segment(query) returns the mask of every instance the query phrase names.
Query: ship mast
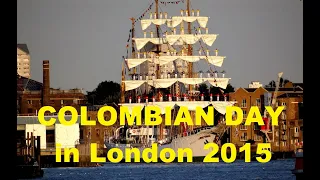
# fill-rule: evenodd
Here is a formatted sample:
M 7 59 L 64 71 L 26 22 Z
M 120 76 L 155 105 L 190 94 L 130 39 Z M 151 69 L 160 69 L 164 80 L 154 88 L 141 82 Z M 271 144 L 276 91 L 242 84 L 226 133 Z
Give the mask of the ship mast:
M 188 64 L 188 72 L 189 78 L 192 78 L 193 76 L 193 64 L 194 63 L 190 62 Z M 191 44 L 188 44 L 188 56 L 192 56 L 192 48 Z M 187 11 L 188 11 L 187 15 L 190 16 L 190 0 L 187 0 Z M 188 22 L 188 33 L 191 34 L 191 24 L 192 23 Z M 189 91 L 193 90 L 192 89 L 192 85 L 189 85 Z M 188 99 L 191 100 L 191 99 L 192 98 Z
M 124 73 L 125 75 L 124 70 L 124 62 L 122 62 L 122 77 L 121 86 L 120 99 L 120 103 L 125 103 L 125 82 L 124 84 L 125 78 L 125 77 Z
M 135 17 L 134 19 L 133 17 L 129 19 L 132 21 L 131 36 L 132 37 L 131 40 L 131 47 L 132 45 L 131 52 L 132 58 L 135 58 L 134 42 L 134 33 L 135 21 Z M 135 102 L 136 100 L 136 89 L 132 90 L 132 97 Z M 135 68 L 134 66 L 132 75 L 134 75 L 135 77 L 136 73 L 136 66 Z
M 155 0 L 155 3 L 156 15 L 155 19 L 158 19 L 159 15 L 157 14 L 159 14 L 158 10 L 159 2 L 158 0 Z M 156 70 L 156 75 L 157 79 L 160 79 L 160 67 L 158 63 L 156 66 L 157 67 Z M 160 50 L 160 48 L 158 44 L 156 45 L 156 49 L 157 49 L 155 53 L 156 53 L 156 56 L 159 56 Z M 160 38 L 159 29 L 159 25 L 156 25 L 157 37 L 158 38 Z M 157 93 L 159 96 L 160 89 L 158 89 L 158 93 Z
M 159 15 L 158 9 L 159 3 L 159 1 L 157 0 L 155 0 L 155 5 L 156 15 L 155 19 L 158 19 Z M 156 67 L 156 75 L 157 79 L 160 79 L 160 66 L 157 62 Z M 157 139 L 163 139 L 163 126 L 162 122 L 159 126 L 160 131 L 159 135 L 161 136 Z M 156 57 L 159 56 L 160 50 L 160 48 L 158 44 L 156 46 Z M 159 87 L 156 91 L 156 96 L 159 101 L 160 98 L 160 91 Z M 159 25 L 156 25 L 157 37 L 158 38 L 160 38 L 159 27 Z M 164 117 L 161 118 L 164 119 Z

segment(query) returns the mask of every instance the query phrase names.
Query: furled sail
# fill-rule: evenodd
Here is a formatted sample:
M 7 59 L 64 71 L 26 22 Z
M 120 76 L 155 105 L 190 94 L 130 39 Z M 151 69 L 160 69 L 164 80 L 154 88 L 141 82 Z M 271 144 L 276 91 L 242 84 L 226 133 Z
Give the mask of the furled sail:
M 139 50 L 143 48 L 148 42 L 150 42 L 154 44 L 165 44 L 167 43 L 171 45 L 179 45 L 183 44 L 183 42 L 187 44 L 194 44 L 200 40 L 202 40 L 206 45 L 211 46 L 212 46 L 218 35 L 219 34 L 195 34 L 197 35 L 191 34 L 174 34 L 172 35 L 166 35 L 166 37 L 160 38 L 133 38 L 133 39 L 135 42 L 137 50 Z
M 141 24 L 142 30 L 144 30 L 148 28 L 151 24 L 158 25 L 162 25 L 166 24 L 168 28 L 169 27 L 175 27 L 181 24 L 182 21 L 188 22 L 192 23 L 191 22 L 197 21 L 202 28 L 206 28 L 207 23 L 208 21 L 208 17 L 196 16 L 175 16 L 171 18 L 173 19 L 145 19 L 141 20 Z
M 168 63 L 172 62 L 176 60 L 183 60 L 189 62 L 193 62 L 191 63 L 197 62 L 201 60 L 206 60 L 207 58 L 208 63 L 209 63 L 218 67 L 221 67 L 225 58 L 227 58 L 224 56 L 158 56 L 160 57 L 152 58 L 142 58 L 126 59 L 129 69 L 137 66 L 145 62 L 145 61 L 154 62 L 155 64 L 164 65 Z
M 232 106 L 237 102 L 231 101 L 167 101 L 163 102 L 158 102 L 138 103 L 127 103 L 121 104 L 119 105 L 128 107 L 128 111 L 131 113 L 133 108 L 137 106 L 140 106 L 142 110 L 144 106 L 156 106 L 160 108 L 161 110 L 161 114 L 165 114 L 165 111 L 166 107 L 171 107 L 172 110 L 175 106 L 183 106 L 188 107 L 188 110 L 193 111 L 197 110 L 196 109 L 196 107 L 200 107 L 204 108 L 210 105 L 212 105 L 214 109 L 218 111 L 219 113 L 224 114 L 226 113 L 226 107 L 228 106 Z
M 167 88 L 174 84 L 174 83 L 179 82 L 189 85 L 193 85 L 200 84 L 208 82 L 209 83 L 213 86 L 223 88 L 221 89 L 226 89 L 227 86 L 231 78 L 172 78 L 168 79 L 164 79 L 144 80 L 129 80 L 123 81 L 125 84 L 125 91 L 127 91 L 135 89 L 139 87 L 144 84 L 147 84 L 156 88 Z

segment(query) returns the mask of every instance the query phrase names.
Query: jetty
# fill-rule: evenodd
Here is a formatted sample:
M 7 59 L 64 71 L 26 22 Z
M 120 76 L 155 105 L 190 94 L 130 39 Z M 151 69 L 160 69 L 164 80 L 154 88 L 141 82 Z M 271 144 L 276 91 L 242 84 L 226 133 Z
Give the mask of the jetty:
M 19 179 L 34 178 L 43 177 L 44 173 L 45 172 L 41 169 L 40 152 L 40 136 L 33 136 L 33 134 L 31 131 L 31 135 L 29 138 L 29 133 L 27 133 L 27 138 L 25 138 L 25 141 L 20 142 L 22 143 L 17 143 L 17 147 L 16 172 L 16 178 Z

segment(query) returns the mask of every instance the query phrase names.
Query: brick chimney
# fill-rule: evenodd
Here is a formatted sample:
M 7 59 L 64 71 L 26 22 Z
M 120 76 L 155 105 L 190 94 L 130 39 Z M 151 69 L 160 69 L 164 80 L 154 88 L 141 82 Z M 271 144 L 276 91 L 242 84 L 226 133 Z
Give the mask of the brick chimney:
M 49 60 L 43 60 L 43 81 L 42 98 L 42 106 L 49 106 L 50 104 L 50 75 L 49 64 Z

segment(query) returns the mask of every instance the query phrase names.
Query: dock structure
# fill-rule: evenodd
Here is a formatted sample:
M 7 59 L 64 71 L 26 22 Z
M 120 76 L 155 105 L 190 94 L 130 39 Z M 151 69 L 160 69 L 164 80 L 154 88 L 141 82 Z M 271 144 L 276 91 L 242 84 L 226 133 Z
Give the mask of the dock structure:
M 28 137 L 24 139 L 25 144 L 20 144 L 17 148 L 17 158 L 16 163 L 17 161 L 16 172 L 16 178 L 21 179 L 30 178 L 34 178 L 43 177 L 44 172 L 41 168 L 41 161 L 40 144 L 41 140 L 40 136 L 33 136 L 33 132 L 29 133 L 28 131 L 27 136 Z
M 104 148 L 104 138 L 105 138 L 107 129 L 100 125 L 95 126 L 94 128 L 86 126 L 82 127 L 80 121 L 80 116 L 78 116 L 78 120 L 74 125 L 68 126 L 62 125 L 58 120 L 57 115 L 46 115 L 44 119 L 56 118 L 57 120 L 55 124 L 51 126 L 46 126 L 39 123 L 38 116 L 17 116 L 17 155 L 22 157 L 19 158 L 23 160 L 22 156 L 26 155 L 31 152 L 26 149 L 27 139 L 30 139 L 32 135 L 39 137 L 41 140 L 40 144 L 38 145 L 41 162 L 40 166 L 44 168 L 57 167 L 80 167 L 96 166 L 96 163 L 91 163 L 90 152 L 90 143 L 98 143 L 98 155 L 103 156 Z M 69 154 L 70 156 L 70 162 L 64 162 L 65 148 L 76 148 L 79 153 L 79 162 L 76 162 L 74 159 L 73 153 Z M 56 147 L 57 143 L 61 145 L 61 162 L 56 162 Z M 89 116 L 92 119 L 96 119 L 96 117 L 91 117 L 94 113 L 89 111 Z M 69 115 L 65 115 L 65 119 L 68 120 L 72 117 Z
M 17 116 L 17 156 L 23 156 L 31 153 L 26 148 L 27 143 L 28 145 L 27 139 L 32 138 L 32 136 L 37 136 L 41 141 L 39 139 L 39 145 L 37 146 L 41 162 L 40 166 L 45 168 L 49 167 L 76 166 L 73 162 L 73 158 L 71 158 L 71 162 L 67 163 L 63 162 L 64 158 L 64 148 L 76 148 L 76 143 L 80 138 L 80 116 L 78 116 L 78 120 L 75 124 L 70 126 L 61 125 L 58 120 L 54 125 L 50 126 L 46 126 L 39 123 L 38 116 Z M 61 144 L 61 156 L 62 162 L 56 162 L 56 144 Z M 44 117 L 46 119 L 54 118 L 58 119 L 57 115 L 49 115 Z M 72 117 L 66 114 L 64 119 L 68 120 Z

